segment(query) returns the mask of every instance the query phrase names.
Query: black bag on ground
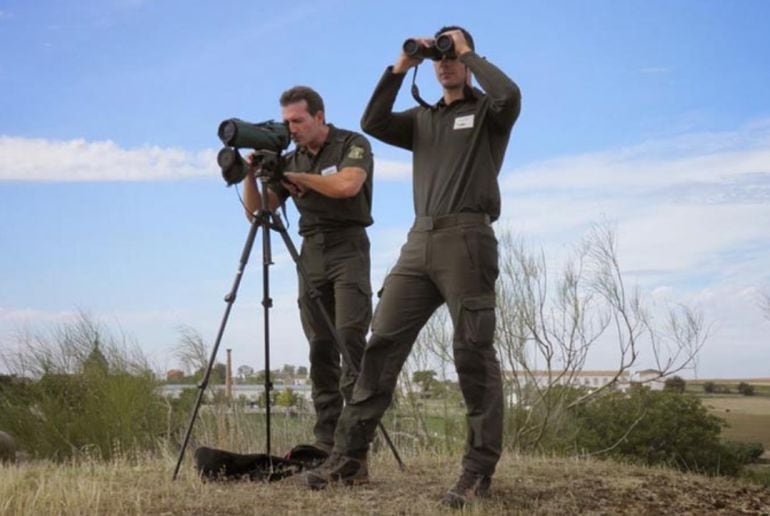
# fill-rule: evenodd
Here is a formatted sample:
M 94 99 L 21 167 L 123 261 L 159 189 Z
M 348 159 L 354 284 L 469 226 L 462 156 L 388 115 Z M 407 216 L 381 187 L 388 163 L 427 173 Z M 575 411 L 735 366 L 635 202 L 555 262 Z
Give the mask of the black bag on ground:
M 259 481 L 276 481 L 320 465 L 328 457 L 328 453 L 312 445 L 297 445 L 284 457 L 270 456 L 266 454 L 240 454 L 207 447 L 201 447 L 196 450 L 194 455 L 196 471 L 203 480 L 210 481 L 244 480 Z

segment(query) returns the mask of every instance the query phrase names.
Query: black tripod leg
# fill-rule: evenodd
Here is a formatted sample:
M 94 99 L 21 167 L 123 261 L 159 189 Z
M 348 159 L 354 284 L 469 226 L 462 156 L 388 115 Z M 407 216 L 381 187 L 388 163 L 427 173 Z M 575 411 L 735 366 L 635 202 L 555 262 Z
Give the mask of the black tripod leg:
M 238 289 L 255 240 L 256 234 L 260 226 L 260 222 L 266 215 L 256 216 L 253 220 L 241 255 L 239 267 L 236 274 L 233 285 L 230 291 L 225 297 L 225 301 L 227 304 L 204 376 L 201 382 L 198 386 L 199 390 L 197 398 L 189 422 L 174 471 L 172 480 L 176 480 L 183 460 L 185 451 L 189 441 L 194 423 L 197 417 L 206 387 L 207 387 L 216 357 L 233 304 L 237 296 Z
M 263 298 L 262 302 L 263 308 L 265 371 L 265 379 L 264 383 L 265 391 L 266 453 L 269 462 L 270 472 L 273 470 L 271 450 L 271 398 L 272 385 L 270 371 L 270 319 L 269 312 L 272 307 L 272 300 L 270 296 L 269 268 L 272 264 L 272 256 L 270 234 L 270 221 L 268 212 L 264 212 L 261 220 L 263 231 L 262 237 L 263 255 L 263 265 L 262 269 L 263 275 Z M 268 200 L 266 196 L 267 190 L 267 186 L 263 184 L 263 206 L 267 206 Z
M 299 272 L 306 284 L 309 288 L 311 297 L 315 300 L 323 319 L 333 338 L 337 350 L 354 375 L 358 376 L 359 372 L 359 367 L 353 360 L 338 334 L 336 328 L 324 306 L 319 293 L 309 280 L 309 276 L 300 260 L 299 254 L 296 249 L 278 213 L 272 212 L 272 219 L 273 223 L 272 227 L 278 231 L 284 240 L 286 247 L 297 267 Z M 379 422 L 378 427 L 384 439 L 391 450 L 401 470 L 405 470 L 405 466 L 395 446 L 381 422 Z

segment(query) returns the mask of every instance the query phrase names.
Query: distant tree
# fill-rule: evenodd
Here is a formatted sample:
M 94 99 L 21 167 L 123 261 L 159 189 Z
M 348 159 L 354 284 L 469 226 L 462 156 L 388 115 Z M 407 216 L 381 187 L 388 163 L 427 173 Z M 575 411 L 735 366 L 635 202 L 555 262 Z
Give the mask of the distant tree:
M 209 379 L 209 383 L 214 384 L 224 384 L 226 376 L 226 365 L 220 362 L 216 362 L 213 367 Z M 201 381 L 205 373 L 206 368 L 199 368 L 194 374 L 195 381 Z
M 308 376 L 308 370 L 306 366 L 299 366 L 297 369 L 296 373 L 298 377 L 302 377 L 304 378 Z
M 422 393 L 430 393 L 433 387 L 436 382 L 435 378 L 437 373 L 433 370 L 419 370 L 413 372 L 412 377 L 412 381 L 420 386 Z
M 745 396 L 753 396 L 755 393 L 755 387 L 745 382 L 740 382 L 737 387 L 737 391 Z
M 242 365 L 237 368 L 237 376 L 242 382 L 246 381 L 248 377 L 252 376 L 254 373 L 254 369 L 250 366 L 246 365 Z
M 284 364 L 283 368 L 282 369 L 282 373 L 286 375 L 294 377 L 296 368 L 294 365 Z
M 674 377 L 667 378 L 664 383 L 664 389 L 673 391 L 681 393 L 685 393 L 686 384 L 685 380 L 678 376 L 672 376 Z
M 177 369 L 172 369 L 166 372 L 166 382 L 178 382 L 183 380 L 185 376 L 184 371 Z
M 82 373 L 85 374 L 107 375 L 109 371 L 109 365 L 107 359 L 99 348 L 99 339 L 97 335 L 94 340 L 92 350 L 88 357 L 84 361 L 82 367 Z
M 715 393 L 716 391 L 716 385 L 713 381 L 708 381 L 703 384 L 703 389 L 705 393 Z
M 210 379 L 210 383 L 224 384 L 226 379 L 227 369 L 225 364 L 218 362 L 214 365 Z

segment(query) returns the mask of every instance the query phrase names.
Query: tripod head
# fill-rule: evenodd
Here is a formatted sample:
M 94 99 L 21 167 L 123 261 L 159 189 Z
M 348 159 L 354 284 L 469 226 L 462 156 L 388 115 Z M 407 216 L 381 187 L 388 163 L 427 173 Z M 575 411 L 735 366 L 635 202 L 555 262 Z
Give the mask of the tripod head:
M 285 161 L 283 156 L 279 153 L 268 150 L 257 150 L 251 154 L 251 163 L 255 170 L 255 177 L 264 181 L 279 181 L 283 178 L 283 174 Z

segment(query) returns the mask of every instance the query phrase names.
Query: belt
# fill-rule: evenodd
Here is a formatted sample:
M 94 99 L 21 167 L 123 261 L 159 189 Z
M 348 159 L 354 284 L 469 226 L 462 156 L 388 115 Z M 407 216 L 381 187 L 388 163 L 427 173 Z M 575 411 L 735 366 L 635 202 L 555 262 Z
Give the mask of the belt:
M 310 242 L 317 244 L 333 244 L 345 240 L 349 240 L 359 235 L 366 236 L 366 228 L 362 226 L 351 226 L 349 227 L 344 227 L 315 232 L 309 235 L 303 236 L 304 240 Z
M 460 213 L 433 217 L 429 216 L 420 216 L 416 217 L 412 229 L 418 231 L 428 231 L 462 225 L 489 225 L 491 222 L 490 215 L 482 213 Z

